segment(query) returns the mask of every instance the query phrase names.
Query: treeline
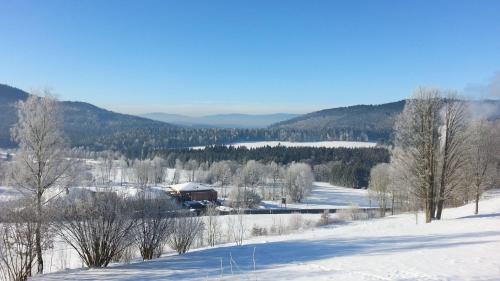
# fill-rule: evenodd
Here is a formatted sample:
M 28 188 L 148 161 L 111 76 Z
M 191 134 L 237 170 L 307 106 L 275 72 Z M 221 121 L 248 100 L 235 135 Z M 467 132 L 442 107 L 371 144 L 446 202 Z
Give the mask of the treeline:
M 287 147 L 283 146 L 254 148 L 250 149 L 243 147 L 209 146 L 202 150 L 188 149 L 170 150 L 162 151 L 159 155 L 166 159 L 168 167 L 174 167 L 177 159 L 184 163 L 194 160 L 200 163 L 210 163 L 228 160 L 235 161 L 239 163 L 245 163 L 250 160 L 254 160 L 264 163 L 269 163 L 274 162 L 280 164 L 285 165 L 295 162 L 300 162 L 309 164 L 315 172 L 315 179 L 319 181 L 326 181 L 333 184 L 351 187 L 367 187 L 369 179 L 369 172 L 372 167 L 379 163 L 389 162 L 390 157 L 388 149 L 382 148 L 326 148 L 304 147 Z
M 202 128 L 198 129 L 174 127 L 141 127 L 122 130 L 104 131 L 98 133 L 87 134 L 74 130 L 67 132 L 72 146 L 81 146 L 94 151 L 110 150 L 119 151 L 130 158 L 151 158 L 160 151 L 171 149 L 189 148 L 195 146 L 220 145 L 238 142 L 273 141 L 297 141 L 295 142 L 338 140 L 355 141 L 374 141 L 385 142 L 390 139 L 390 132 L 379 133 L 375 132 L 368 134 L 362 130 L 339 129 L 323 130 L 288 129 L 270 128 L 262 129 L 228 129 Z

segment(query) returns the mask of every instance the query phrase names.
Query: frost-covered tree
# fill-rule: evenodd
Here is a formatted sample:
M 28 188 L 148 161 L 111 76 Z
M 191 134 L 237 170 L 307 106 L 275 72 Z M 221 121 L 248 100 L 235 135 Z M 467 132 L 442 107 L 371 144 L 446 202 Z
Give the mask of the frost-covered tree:
M 222 191 L 222 195 L 225 199 L 227 196 L 226 186 L 230 183 L 231 180 L 233 175 L 231 167 L 228 161 L 222 161 L 220 162 L 216 162 L 211 165 L 210 170 L 214 178 L 215 182 L 220 183 Z
M 377 201 L 379 205 L 380 215 L 385 217 L 385 213 L 388 206 L 388 202 L 391 197 L 391 169 L 390 164 L 385 163 L 381 163 L 373 167 L 370 173 L 369 190 L 368 188 L 369 195 Z
M 14 185 L 23 195 L 32 200 L 35 207 L 35 215 L 33 219 L 36 221 L 35 234 L 35 248 L 37 259 L 37 272 L 42 274 L 44 268 L 42 248 L 43 224 L 47 223 L 44 214 L 44 206 L 52 197 L 46 191 L 58 187 L 61 192 L 66 185 L 68 178 L 66 173 L 71 165 L 69 160 L 65 157 L 64 152 L 67 146 L 61 130 L 61 118 L 57 100 L 49 96 L 41 97 L 32 94 L 26 101 L 22 101 L 17 105 L 18 113 L 18 121 L 12 130 L 12 138 L 19 143 L 19 150 L 14 159 L 11 177 Z
M 116 172 L 113 155 L 111 152 L 107 152 L 104 156 L 99 158 L 98 160 L 97 171 L 99 179 L 100 184 L 104 186 L 108 186 L 112 185 Z
M 184 166 L 184 169 L 188 171 L 188 181 L 192 182 L 193 181 L 195 180 L 195 173 L 199 166 L 199 162 L 193 159 L 192 159 L 188 161 L 187 161 Z
M 473 190 L 475 205 L 475 214 L 478 214 L 479 208 L 479 201 L 482 193 L 493 181 L 494 175 L 496 172 L 496 168 L 494 165 L 494 158 L 495 148 L 498 149 L 495 145 L 492 132 L 492 128 L 488 121 L 481 119 L 482 120 L 475 121 L 470 128 L 470 145 L 467 170 L 467 177 L 470 181 L 470 184 Z
M 284 172 L 283 168 L 275 162 L 274 161 L 270 163 L 269 163 L 267 167 L 266 168 L 268 172 L 268 175 L 271 180 L 272 184 L 272 199 L 275 200 L 276 198 L 276 191 L 278 188 L 278 186 L 281 186 L 281 194 L 279 194 L 283 197 L 284 196 L 283 187 L 282 181 Z
M 285 182 L 286 192 L 288 196 L 292 202 L 299 202 L 309 194 L 312 188 L 312 185 L 314 178 L 311 168 L 308 164 L 302 163 L 292 163 L 287 169 L 285 175 Z
M 245 187 L 250 187 L 254 188 L 261 183 L 262 183 L 264 175 L 264 166 L 260 163 L 254 160 L 250 160 L 243 166 L 242 171 L 242 182 Z
M 441 117 L 440 139 L 439 152 L 439 170 L 440 174 L 439 187 L 437 196 L 436 219 L 440 219 L 441 217 L 445 201 L 456 195 L 456 191 L 463 182 L 463 173 L 467 158 L 467 120 L 466 107 L 464 102 L 457 99 L 454 94 L 449 94 L 443 105 L 440 113 Z
M 401 167 L 400 171 L 404 173 L 410 188 L 411 193 L 419 200 L 424 207 L 427 224 L 431 221 L 434 216 L 437 179 L 437 169 L 439 138 L 438 130 L 439 126 L 439 112 L 441 104 L 438 89 L 418 88 L 415 93 L 412 99 L 408 100 L 402 113 L 398 116 L 395 127 L 396 134 L 395 139 L 395 144 L 400 149 L 396 149 L 394 156 L 396 164 Z
M 156 156 L 151 160 L 150 165 L 150 182 L 156 184 L 162 183 L 164 180 L 166 176 L 166 164 L 164 159 L 158 156 Z
M 148 160 L 135 160 L 133 166 L 133 171 L 136 183 L 141 187 L 146 187 L 150 181 L 150 172 L 151 168 L 150 161 Z

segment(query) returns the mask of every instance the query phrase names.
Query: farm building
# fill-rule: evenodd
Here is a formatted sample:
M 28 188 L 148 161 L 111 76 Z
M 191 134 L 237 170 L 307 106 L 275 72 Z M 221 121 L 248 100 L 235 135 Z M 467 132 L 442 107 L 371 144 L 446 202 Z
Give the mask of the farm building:
M 201 200 L 216 201 L 217 199 L 217 191 L 210 187 L 199 183 L 191 182 L 186 182 L 188 183 L 176 184 L 169 187 L 172 191 L 186 200 L 193 201 L 203 201 Z

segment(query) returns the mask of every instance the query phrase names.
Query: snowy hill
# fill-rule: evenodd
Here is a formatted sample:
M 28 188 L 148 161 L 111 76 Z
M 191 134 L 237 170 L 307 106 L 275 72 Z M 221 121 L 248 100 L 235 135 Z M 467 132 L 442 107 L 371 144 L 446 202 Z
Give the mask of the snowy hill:
M 107 269 L 77 270 L 41 276 L 36 280 L 316 280 L 342 280 L 346 281 L 373 280 L 500 280 L 500 192 L 490 192 L 480 204 L 480 215 L 473 216 L 473 205 L 444 210 L 444 220 L 425 225 L 421 216 L 417 225 L 414 214 L 405 214 L 367 221 L 361 221 L 304 231 L 300 233 L 281 236 L 267 236 L 253 238 L 240 247 L 226 245 L 213 248 L 205 248 L 196 250 L 181 256 L 174 255 L 151 261 L 125 265 L 117 265 Z

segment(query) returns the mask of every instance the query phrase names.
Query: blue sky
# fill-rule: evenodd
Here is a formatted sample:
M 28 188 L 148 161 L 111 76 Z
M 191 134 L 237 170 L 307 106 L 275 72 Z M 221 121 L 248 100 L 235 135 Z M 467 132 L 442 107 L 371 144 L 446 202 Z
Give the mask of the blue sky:
M 253 113 L 288 112 L 304 113 L 314 110 L 346 105 L 382 103 L 406 98 L 419 85 L 435 86 L 469 92 L 484 88 L 496 78 L 500 70 L 500 1 L 274 1 L 270 0 L 190 1 L 38 1 L 0 0 L 0 81 L 26 90 L 49 87 L 63 100 L 81 100 L 121 112 L 138 113 L 157 111 L 195 115 L 236 112 Z

